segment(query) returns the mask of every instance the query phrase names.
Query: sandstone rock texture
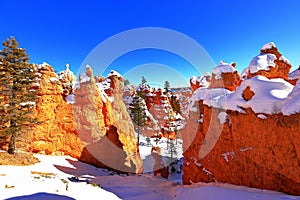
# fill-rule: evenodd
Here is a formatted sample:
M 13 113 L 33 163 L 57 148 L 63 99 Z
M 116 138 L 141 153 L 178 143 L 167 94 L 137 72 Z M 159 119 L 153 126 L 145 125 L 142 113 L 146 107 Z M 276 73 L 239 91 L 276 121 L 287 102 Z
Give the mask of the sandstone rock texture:
M 275 54 L 274 61 L 275 67 L 269 67 L 269 70 L 263 70 L 259 71 L 255 74 L 248 74 L 248 79 L 243 80 L 251 83 L 251 79 L 265 81 L 260 87 L 248 86 L 247 87 L 243 84 L 230 93 L 230 88 L 217 96 L 213 94 L 217 92 L 219 88 L 196 90 L 194 95 L 198 95 L 199 99 L 195 101 L 193 109 L 190 109 L 188 121 L 184 129 L 183 138 L 184 163 L 183 170 L 183 183 L 188 184 L 199 182 L 221 182 L 283 192 L 295 195 L 300 195 L 300 111 L 294 106 L 296 112 L 290 112 L 284 115 L 287 103 L 292 100 L 299 92 L 298 84 L 291 90 L 285 89 L 289 92 L 288 96 L 281 100 L 275 98 L 274 108 L 271 113 L 258 112 L 254 112 L 250 102 L 260 102 L 262 110 L 267 99 L 258 100 L 259 91 L 264 91 L 264 83 L 275 84 L 280 81 L 285 87 L 289 88 L 294 87 L 284 80 L 288 79 L 290 66 L 287 60 L 283 61 L 279 59 L 281 57 L 275 45 L 269 45 L 262 50 L 261 54 L 270 53 Z M 222 103 L 221 99 L 239 92 L 242 85 L 245 89 L 240 92 L 241 99 L 237 104 L 236 109 L 229 110 L 226 103 L 233 104 L 233 102 Z M 212 92 L 205 96 L 203 93 L 208 91 Z M 293 103 L 288 105 L 297 105 L 298 100 Z M 271 92 L 266 95 L 272 94 L 273 88 L 267 92 Z M 267 77 L 259 77 L 260 74 Z
M 34 128 L 34 131 L 27 136 L 27 147 L 29 151 L 36 153 L 41 153 L 51 155 L 69 155 L 78 159 L 96 166 L 109 168 L 120 172 L 131 173 L 141 173 L 143 169 L 143 164 L 138 151 L 137 140 L 130 117 L 122 100 L 123 81 L 122 77 L 113 73 L 106 79 L 95 79 L 91 68 L 87 67 L 79 82 L 75 81 L 74 75 L 68 68 L 57 76 L 50 65 L 45 63 L 38 66 L 40 79 L 35 86 L 38 91 L 39 98 L 36 103 L 36 110 L 35 114 L 41 123 Z M 105 85 L 100 82 L 104 81 L 111 84 Z M 109 95 L 105 92 L 109 91 Z
M 176 112 L 173 107 L 172 102 L 179 101 L 177 98 L 183 99 L 183 95 L 167 92 L 163 92 L 162 88 L 151 88 L 146 85 L 141 85 L 136 88 L 128 88 L 123 94 L 123 100 L 126 102 L 133 102 L 134 98 L 138 98 L 138 95 L 142 96 L 143 101 L 145 105 L 145 114 L 147 118 L 145 126 L 139 127 L 139 131 L 144 135 L 151 137 L 156 137 L 160 135 L 173 140 L 178 138 L 180 132 L 183 126 L 184 120 L 185 120 L 182 114 Z M 133 107 L 132 103 L 128 103 L 127 106 L 129 112 L 132 112 Z M 180 107 L 183 111 L 185 105 L 181 103 Z

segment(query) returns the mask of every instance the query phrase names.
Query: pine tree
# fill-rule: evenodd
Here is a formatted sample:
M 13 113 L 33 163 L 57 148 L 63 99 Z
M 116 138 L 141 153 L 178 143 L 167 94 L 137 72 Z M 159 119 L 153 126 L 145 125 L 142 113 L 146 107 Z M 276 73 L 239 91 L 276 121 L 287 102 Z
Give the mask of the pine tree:
M 141 127 L 145 126 L 147 119 L 146 112 L 146 108 L 145 101 L 140 97 L 136 95 L 137 96 L 134 96 L 131 105 L 130 103 L 131 113 L 130 115 L 138 130 L 138 145 L 139 143 L 140 127 Z
M 24 49 L 19 47 L 18 43 L 14 37 L 12 37 L 3 42 L 4 49 L 0 53 L 0 89 L 0 133 L 1 137 L 9 137 L 8 148 L 8 154 L 15 154 L 16 146 L 15 144 L 19 136 L 25 133 L 32 128 L 33 125 L 39 122 L 33 117 L 32 113 L 37 95 L 37 91 L 32 88 L 33 83 L 37 81 L 36 69 L 35 65 L 29 64 L 29 58 Z
M 142 78 L 141 84 L 144 85 L 148 82 L 147 81 L 143 75 Z
M 165 80 L 164 87 L 166 93 L 170 92 L 170 84 L 167 80 L 166 82 Z
M 174 111 L 175 112 L 181 114 L 181 108 L 180 103 L 176 96 L 174 95 L 172 95 L 170 101 L 172 107 Z
M 124 86 L 126 86 L 130 85 L 130 81 L 127 79 L 125 79 L 124 82 Z

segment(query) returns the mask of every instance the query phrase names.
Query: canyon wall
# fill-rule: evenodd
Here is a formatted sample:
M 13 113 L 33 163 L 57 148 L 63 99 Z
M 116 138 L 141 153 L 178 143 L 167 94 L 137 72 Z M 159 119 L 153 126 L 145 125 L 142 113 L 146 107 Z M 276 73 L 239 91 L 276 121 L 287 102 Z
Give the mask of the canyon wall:
M 260 59 L 268 58 L 267 66 L 261 66 L 262 61 L 256 63 L 257 57 L 252 60 L 249 66 L 240 77 L 245 77 L 237 87 L 228 87 L 229 82 L 222 87 L 201 87 L 200 81 L 193 85 L 194 92 L 190 107 L 188 123 L 185 127 L 183 137 L 184 155 L 183 184 L 191 184 L 197 182 L 221 182 L 283 192 L 300 196 L 300 118 L 299 99 L 300 89 L 297 74 L 297 70 L 292 73 L 292 77 L 288 74 L 291 67 L 287 59 L 283 58 L 273 43 L 264 46 L 259 55 Z M 221 77 L 229 77 L 228 71 L 226 75 Z M 289 82 L 295 83 L 292 86 Z M 238 83 L 234 81 L 232 85 Z M 297 80 L 292 81 L 287 79 Z
M 27 149 L 32 152 L 53 155 L 69 155 L 83 161 L 94 165 L 98 167 L 105 167 L 121 172 L 140 173 L 143 169 L 143 165 L 138 151 L 137 140 L 130 117 L 122 100 L 123 78 L 115 72 L 111 73 L 108 78 L 100 80 L 95 80 L 92 69 L 88 66 L 77 83 L 75 76 L 68 68 L 57 75 L 49 64 L 38 65 L 39 82 L 35 86 L 38 91 L 38 99 L 36 103 L 36 110 L 35 114 L 40 122 L 27 137 L 26 141 Z

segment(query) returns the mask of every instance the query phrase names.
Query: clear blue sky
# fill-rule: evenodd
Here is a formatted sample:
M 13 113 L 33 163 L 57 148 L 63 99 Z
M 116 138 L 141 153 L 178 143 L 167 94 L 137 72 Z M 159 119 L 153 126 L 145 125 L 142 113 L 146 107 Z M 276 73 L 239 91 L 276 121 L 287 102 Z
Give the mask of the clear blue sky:
M 300 1 L 296 0 L 285 1 L 273 0 L 247 0 L 243 1 L 233 0 L 188 1 L 151 0 L 143 1 L 127 0 L 94 1 L 48 0 L 39 1 L 31 0 L 23 1 L 0 1 L 1 12 L 0 41 L 14 34 L 22 47 L 26 48 L 32 62 L 37 63 L 48 62 L 58 71 L 64 69 L 65 64 L 69 63 L 75 74 L 86 56 L 100 43 L 112 36 L 126 30 L 141 27 L 160 27 L 172 29 L 187 35 L 195 40 L 204 47 L 216 64 L 222 59 L 228 62 L 236 61 L 239 72 L 245 68 L 254 56 L 258 54 L 262 45 L 267 42 L 274 41 L 279 49 L 291 62 L 295 69 L 300 65 Z M 158 51 L 148 51 L 131 53 L 115 61 L 115 65 L 127 67 L 132 67 L 149 63 L 160 63 L 170 67 L 179 68 L 183 66 L 185 62 L 165 52 L 161 54 L 166 56 L 158 56 Z M 149 74 L 145 75 L 148 80 L 155 81 L 156 76 Z M 176 86 L 175 80 L 170 80 L 171 85 Z

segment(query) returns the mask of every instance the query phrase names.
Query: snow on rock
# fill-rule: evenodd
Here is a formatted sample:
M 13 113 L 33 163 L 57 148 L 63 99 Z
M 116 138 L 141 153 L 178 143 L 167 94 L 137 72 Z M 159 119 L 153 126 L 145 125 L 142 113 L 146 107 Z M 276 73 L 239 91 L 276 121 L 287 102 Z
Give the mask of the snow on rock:
M 287 64 L 291 65 L 290 61 L 285 57 L 283 55 L 278 59 L 281 60 Z
M 220 124 L 223 124 L 229 121 L 229 117 L 227 113 L 225 112 L 220 112 L 218 115 L 218 117 Z
M 236 63 L 231 63 L 229 64 L 223 61 L 220 61 L 219 65 L 213 69 L 212 73 L 216 76 L 216 80 L 217 79 L 223 78 L 221 76 L 222 73 L 232 73 L 236 71 L 237 71 L 235 67 L 234 68 L 235 64 Z
M 83 83 L 88 82 L 92 79 L 89 77 L 88 76 L 88 75 L 84 72 L 80 77 L 80 83 Z
M 51 77 L 49 78 L 50 82 L 55 83 L 55 82 L 59 82 L 59 80 L 58 79 L 54 77 Z
M 76 96 L 73 94 L 71 94 L 67 96 L 66 96 L 65 100 L 66 98 L 67 103 L 72 104 L 74 104 L 76 101 Z
M 122 77 L 119 73 L 114 70 L 111 70 L 109 74 L 108 73 L 108 77 L 112 76 L 116 76 L 120 78 L 122 78 Z
M 226 104 L 226 96 L 231 93 L 229 90 L 222 88 L 198 88 L 193 94 L 189 101 L 188 111 L 198 112 L 198 105 L 195 103 L 202 100 L 206 105 L 218 108 L 225 109 L 226 107 L 225 102 Z
M 240 86 L 235 92 L 228 96 L 227 100 L 227 109 L 243 112 L 243 108 L 251 108 L 256 113 L 276 114 L 281 112 L 282 108 L 283 99 L 287 98 L 287 97 L 292 90 L 294 86 L 280 78 L 276 79 L 269 79 L 263 76 L 256 76 L 252 78 L 244 80 Z M 246 101 L 243 97 L 243 92 L 248 85 L 255 94 L 250 100 Z
M 267 119 L 268 117 L 266 115 L 262 114 L 258 114 L 257 117 L 263 119 Z
M 261 50 L 265 50 L 269 49 L 276 48 L 276 46 L 274 42 L 270 42 L 268 43 L 263 45 L 263 48 L 262 46 Z
M 242 72 L 241 74 L 241 78 L 244 79 L 248 77 L 249 70 L 247 66 Z
M 191 84 L 192 82 L 195 86 L 196 85 L 198 81 L 200 87 L 205 87 L 205 88 L 209 87 L 210 84 L 207 80 L 207 76 L 197 76 L 199 77 L 195 76 L 192 76 L 191 79 Z
M 249 65 L 248 70 L 249 68 L 249 72 L 253 74 L 261 70 L 269 71 L 270 67 L 275 67 L 275 65 L 274 61 L 276 60 L 276 56 L 273 54 L 262 54 L 253 58 Z
M 46 62 L 41 63 L 43 64 L 38 64 L 38 69 L 42 69 L 47 66 L 51 66 Z
M 27 101 L 29 102 L 21 102 L 20 104 L 21 106 L 25 106 L 30 105 L 30 106 L 34 106 L 37 104 L 34 102 Z
M 293 114 L 298 113 L 300 112 L 300 82 L 298 81 L 296 85 L 292 91 L 288 96 L 283 102 L 282 113 L 285 115 L 289 115 Z

